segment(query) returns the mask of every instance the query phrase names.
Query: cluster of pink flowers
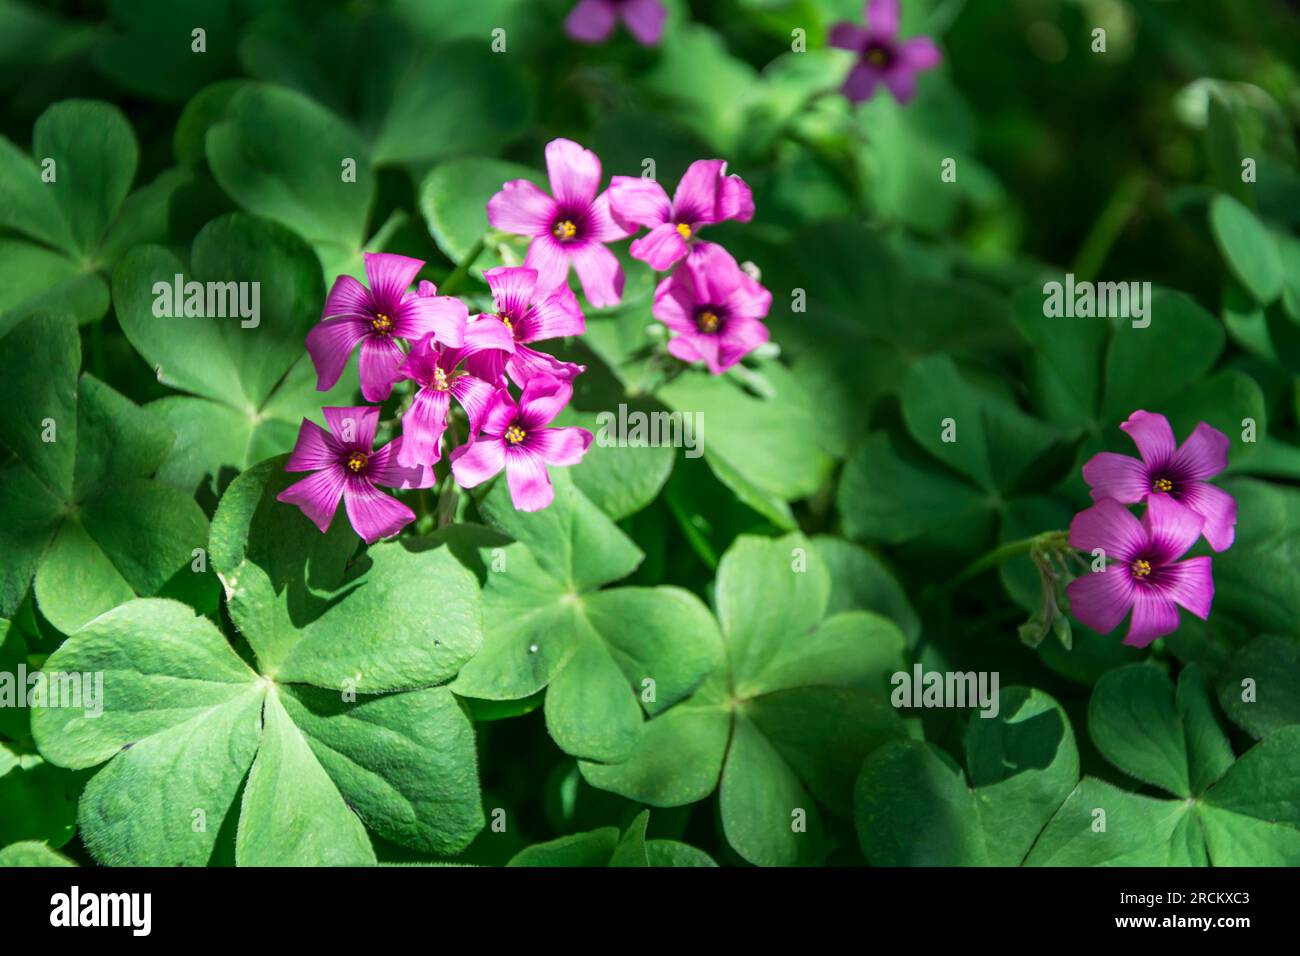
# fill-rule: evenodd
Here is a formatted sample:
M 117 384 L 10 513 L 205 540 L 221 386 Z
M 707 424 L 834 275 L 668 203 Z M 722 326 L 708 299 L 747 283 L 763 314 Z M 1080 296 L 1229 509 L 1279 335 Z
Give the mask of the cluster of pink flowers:
M 840 91 L 853 102 L 868 100 L 882 85 L 900 103 L 907 103 L 914 97 L 917 73 L 937 67 L 943 57 L 932 40 L 924 35 L 900 40 L 900 0 L 867 0 L 863 13 L 865 25 L 841 21 L 832 26 L 828 39 L 829 45 L 855 53 L 857 58 Z M 569 36 L 582 43 L 600 43 L 609 39 L 620 19 L 639 43 L 648 46 L 657 44 L 662 37 L 667 12 L 661 0 L 580 0 L 565 20 L 565 29 Z
M 423 261 L 395 254 L 365 254 L 366 283 L 339 275 L 327 297 L 320 322 L 306 337 L 321 392 L 333 388 L 358 346 L 360 391 L 367 402 L 386 402 L 397 383 L 410 382 L 410 397 L 401 415 L 402 436 L 374 451 L 379 415 L 377 406 L 325 408 L 328 430 L 304 419 L 286 470 L 313 472 L 280 493 L 280 500 L 297 505 L 324 532 L 343 501 L 352 526 L 368 543 L 392 535 L 416 518 L 412 510 L 377 487 L 429 488 L 442 455 L 454 399 L 469 425 L 464 442 L 451 441 L 450 472 L 460 487 L 476 487 L 504 470 L 515 508 L 531 512 L 548 507 L 554 496 L 547 465 L 569 466 L 581 461 L 594 436 L 583 428 L 549 426 L 573 397 L 573 380 L 586 369 L 531 347 L 536 342 L 584 334 L 586 319 L 567 280 L 572 266 L 590 303 L 601 308 L 621 302 L 625 274 L 608 244 L 648 226 L 651 232 L 632 243 L 631 254 L 659 271 L 673 269 L 657 290 L 654 311 L 675 333 L 668 351 L 686 362 L 703 362 L 717 375 L 769 337 L 763 322 L 772 297 L 719 246 L 696 239 L 701 228 L 730 218 L 748 222 L 754 211 L 750 190 L 739 177 L 727 175 L 722 160 L 697 161 L 686 173 L 672 200 L 652 181 L 618 176 L 603 194 L 601 162 L 595 154 L 570 140 L 556 139 L 545 148 L 551 195 L 526 180 L 507 182 L 487 203 L 492 227 L 532 238 L 523 267 L 490 268 L 484 274 L 493 298 L 493 311 L 471 317 L 465 303 L 422 281 L 412 290 Z
M 1107 452 L 1096 454 L 1082 469 L 1095 504 L 1077 515 L 1071 523 L 1069 545 L 1088 552 L 1100 551 L 1109 562 L 1096 572 L 1082 574 L 1068 585 L 1071 609 L 1081 622 L 1099 632 L 1110 633 L 1133 611 L 1125 643 L 1142 648 L 1179 627 L 1179 606 L 1206 620 L 1215 594 L 1209 555 L 1180 560 L 1203 534 L 1212 551 L 1221 552 L 1233 544 L 1236 519 L 1236 500 L 1207 481 L 1227 467 L 1229 440 L 1226 435 L 1202 421 L 1180 447 L 1165 416 L 1139 410 L 1120 426 L 1136 443 L 1140 459 Z M 1145 502 L 1146 509 L 1140 521 L 1125 505 Z
M 394 534 L 416 518 L 410 508 L 377 488 L 427 488 L 433 485 L 453 400 L 464 410 L 470 430 L 465 442 L 451 451 L 450 468 L 456 482 L 473 488 L 505 469 L 514 506 L 527 512 L 545 508 L 554 498 L 547 465 L 576 465 L 591 444 L 592 433 L 577 427 L 548 427 L 572 397 L 571 379 L 584 369 L 529 348 L 526 343 L 584 332 L 583 315 L 567 286 L 537 295 L 538 272 L 531 268 L 499 268 L 485 272 L 497 311 L 470 317 L 464 302 L 439 294 L 427 280 L 410 291 L 423 261 L 393 254 L 365 254 L 368 286 L 347 275 L 338 277 L 327 297 L 321 322 L 308 334 L 306 345 L 317 372 L 320 391 L 336 384 L 351 354 L 360 346 L 359 375 L 363 397 L 374 403 L 386 400 L 398 382 L 411 381 L 412 396 L 401 417 L 402 435 L 375 451 L 373 445 L 379 419 L 378 406 L 324 408 L 328 430 L 304 419 L 286 470 L 314 472 L 281 492 L 279 500 L 296 505 L 324 532 L 342 500 L 352 527 L 369 543 Z M 509 392 L 510 381 L 523 391 L 518 401 Z
M 728 220 L 748 222 L 754 215 L 752 193 L 740 176 L 728 175 L 723 160 L 700 160 L 690 165 L 671 199 L 655 180 L 614 175 L 606 192 L 600 192 L 603 168 L 596 154 L 567 139 L 556 139 L 545 148 L 551 195 L 525 179 L 509 182 L 488 202 L 488 219 L 495 228 L 531 238 L 524 265 L 536 269 L 540 288 L 562 287 L 572 266 L 590 303 L 601 308 L 619 304 L 625 284 L 623 268 L 607 244 L 630 237 L 643 227 L 650 231 L 631 242 L 630 254 L 658 272 L 670 271 L 657 288 L 652 312 L 673 333 L 667 347 L 672 355 L 688 363 L 704 363 L 714 375 L 723 373 L 769 337 L 764 320 L 771 305 L 771 294 L 718 245 L 698 239 L 702 228 Z

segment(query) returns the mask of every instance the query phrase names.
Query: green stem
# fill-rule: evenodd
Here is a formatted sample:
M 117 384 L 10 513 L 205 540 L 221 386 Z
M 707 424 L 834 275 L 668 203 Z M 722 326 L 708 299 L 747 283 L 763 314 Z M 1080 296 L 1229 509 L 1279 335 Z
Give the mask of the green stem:
M 1077 253 L 1071 270 L 1078 281 L 1092 281 L 1098 275 L 1108 256 L 1113 245 L 1117 241 L 1137 207 L 1147 187 L 1147 178 L 1143 170 L 1129 172 L 1122 177 Z
M 977 559 L 937 589 L 939 593 L 948 593 L 986 571 L 1001 565 L 1008 560 L 1031 552 L 1036 549 L 1056 550 L 1067 545 L 1068 531 L 1049 531 L 1002 544 Z
M 363 247 L 369 250 L 382 251 L 391 239 L 393 234 L 407 222 L 409 217 L 405 210 L 398 208 L 393 211 L 379 229 Z
M 440 295 L 453 295 L 463 283 L 470 269 L 486 249 L 487 239 L 487 234 L 483 234 L 476 242 L 469 252 L 449 275 L 438 290 Z

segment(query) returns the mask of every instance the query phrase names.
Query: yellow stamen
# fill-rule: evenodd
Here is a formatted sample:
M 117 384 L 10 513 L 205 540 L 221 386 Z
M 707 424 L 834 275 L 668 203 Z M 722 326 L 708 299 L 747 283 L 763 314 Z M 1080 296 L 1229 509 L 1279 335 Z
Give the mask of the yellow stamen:
M 512 445 L 517 445 L 524 441 L 526 434 L 524 430 L 517 425 L 511 425 L 504 434 L 505 439 Z
M 556 223 L 553 227 L 553 236 L 560 239 L 566 240 L 574 238 L 577 232 L 577 227 L 571 220 L 563 220 Z
M 684 240 L 689 240 L 692 235 L 692 231 L 690 225 L 685 223 L 681 223 L 676 226 L 676 230 Z
M 448 378 L 444 370 L 440 366 L 435 366 L 433 370 L 433 378 L 432 387 L 437 390 L 446 392 L 449 388 Z
M 717 314 L 710 310 L 705 310 L 698 315 L 697 320 L 697 324 L 700 330 L 707 333 L 716 332 L 720 324 L 720 319 Z
M 1155 491 L 1167 493 L 1172 491 L 1172 481 L 1166 478 L 1160 478 L 1155 481 L 1153 486 Z
M 346 466 L 348 470 L 355 474 L 361 473 L 366 467 L 368 460 L 368 456 L 360 451 L 354 451 L 348 455 L 346 462 Z
M 500 312 L 496 315 L 513 335 L 513 326 L 510 318 L 508 314 L 504 312 Z
M 888 53 L 882 48 L 878 47 L 874 47 L 866 51 L 865 58 L 871 66 L 881 67 L 885 66 L 889 61 Z
M 371 319 L 372 328 L 377 332 L 384 335 L 388 335 L 392 328 L 392 321 L 390 317 L 383 313 L 378 313 Z
M 1151 572 L 1151 567 L 1149 562 L 1144 559 L 1140 559 L 1133 562 L 1131 566 L 1131 570 L 1135 576 L 1140 578 L 1149 576 Z

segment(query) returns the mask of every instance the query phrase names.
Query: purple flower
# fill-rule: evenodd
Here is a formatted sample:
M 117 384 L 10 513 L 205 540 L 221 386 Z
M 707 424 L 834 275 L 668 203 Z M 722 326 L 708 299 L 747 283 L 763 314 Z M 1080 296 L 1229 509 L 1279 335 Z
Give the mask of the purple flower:
M 296 505 L 323 532 L 327 531 L 342 497 L 352 528 L 369 543 L 394 534 L 416 517 L 407 506 L 378 490 L 375 485 L 399 488 L 428 488 L 435 482 L 433 469 L 421 466 L 408 468 L 400 466 L 401 437 L 374 452 L 372 448 L 380 412 L 377 406 L 327 407 L 322 409 L 329 431 L 305 419 L 301 424 L 297 442 L 285 465 L 288 472 L 313 471 L 312 475 L 294 483 L 280 493 L 276 500 Z
M 601 162 L 594 153 L 567 139 L 555 139 L 545 149 L 552 198 L 528 180 L 510 181 L 488 201 L 488 219 L 494 228 L 532 238 L 524 264 L 538 272 L 537 286 L 545 292 L 567 283 L 570 264 L 576 270 L 588 300 L 596 307 L 613 306 L 620 301 L 625 280 L 621 265 L 605 243 L 625 238 L 630 233 L 612 218 L 608 192 L 597 195 L 601 178 Z
M 477 355 L 466 365 L 472 372 L 489 381 L 501 383 L 505 373 L 521 389 L 537 374 L 547 374 L 564 381 L 571 381 L 587 369 L 584 365 L 564 362 L 548 354 L 528 347 L 527 343 L 569 336 L 582 335 L 585 331 L 585 320 L 576 298 L 567 285 L 558 286 L 538 301 L 536 295 L 538 273 L 527 267 L 502 267 L 484 271 L 484 275 L 492 292 L 497 312 L 493 315 L 482 315 L 477 321 L 494 323 L 513 341 L 513 352 L 491 351 Z
M 864 10 L 867 26 L 846 22 L 835 23 L 829 34 L 829 45 L 854 52 L 860 58 L 848 75 L 842 88 L 844 95 L 854 102 L 866 101 L 873 95 L 878 84 L 883 84 L 899 103 L 906 103 L 915 95 L 916 73 L 936 67 L 943 58 L 931 38 L 923 36 L 914 37 L 900 42 L 897 36 L 900 24 L 899 0 L 868 0 Z
M 726 174 L 726 163 L 722 160 L 700 160 L 691 164 L 679 183 L 671 203 L 663 188 L 656 181 L 637 177 L 616 176 L 612 178 L 609 192 L 612 211 L 616 220 L 626 225 L 650 227 L 650 233 L 633 241 L 630 248 L 631 255 L 644 261 L 657 271 L 664 271 L 687 254 L 688 245 L 702 226 L 733 219 L 748 223 L 755 213 L 751 189 L 739 176 Z
M 1105 634 L 1117 627 L 1131 608 L 1132 616 L 1125 644 L 1142 648 L 1179 627 L 1179 605 L 1204 620 L 1209 615 L 1214 594 L 1210 557 L 1199 557 L 1177 561 L 1194 543 L 1202 531 L 1202 517 L 1165 495 L 1150 496 L 1141 522 L 1114 498 L 1104 498 L 1074 517 L 1070 529 L 1069 545 L 1089 552 L 1100 547 L 1110 562 L 1102 571 L 1082 574 L 1067 587 L 1073 613 L 1087 626 Z
M 337 278 L 327 297 L 321 322 L 310 331 L 305 341 L 318 375 L 318 390 L 327 391 L 336 384 L 353 350 L 361 344 L 359 372 L 362 393 L 367 401 L 380 402 L 388 398 L 398 369 L 406 356 L 395 339 L 419 340 L 430 333 L 446 344 L 461 346 L 468 312 L 463 304 L 452 297 L 418 296 L 408 289 L 424 262 L 400 255 L 365 253 L 365 266 L 369 288 L 347 274 Z
M 1204 536 L 1214 551 L 1223 551 L 1232 545 L 1235 535 L 1236 503 L 1231 495 L 1206 481 L 1227 468 L 1229 440 L 1224 433 L 1202 421 L 1179 448 L 1168 420 L 1162 415 L 1139 410 L 1120 426 L 1135 442 L 1142 460 L 1110 452 L 1098 453 L 1083 466 L 1083 476 L 1090 486 L 1093 500 L 1111 497 L 1122 503 L 1134 503 L 1150 497 L 1164 497 L 1204 518 Z
M 686 362 L 704 361 L 713 375 L 720 375 L 769 337 L 768 329 L 761 319 L 766 316 L 771 304 L 771 293 L 740 268 L 730 254 L 715 243 L 700 243 L 685 262 L 657 287 L 652 312 L 676 334 L 668 343 L 669 353 Z
M 397 462 L 402 466 L 431 465 L 440 459 L 440 439 L 446 429 L 451 397 L 455 398 L 467 414 L 471 433 L 478 430 L 487 411 L 494 401 L 498 387 L 494 380 L 486 381 L 461 366 L 470 357 L 485 353 L 506 354 L 515 348 L 511 337 L 501 322 L 482 318 L 467 324 L 462 347 L 439 346 L 431 335 L 416 343 L 399 370 L 399 377 L 413 379 L 419 387 L 409 407 L 402 416 L 403 441 L 398 452 Z
M 546 465 L 570 466 L 580 462 L 593 438 L 592 433 L 580 427 L 546 427 L 571 399 L 572 385 L 545 374 L 533 377 L 524 388 L 518 406 L 505 389 L 498 391 L 496 402 L 486 415 L 482 430 L 472 443 L 458 447 L 451 453 L 451 467 L 456 480 L 462 487 L 475 487 L 505 469 L 514 508 L 523 511 L 537 511 L 547 507 L 554 495 Z
M 572 10 L 565 21 L 565 32 L 575 40 L 586 43 L 600 43 L 605 41 L 612 32 L 620 15 L 637 41 L 646 46 L 657 44 L 661 38 L 667 12 L 661 0 L 581 0 Z

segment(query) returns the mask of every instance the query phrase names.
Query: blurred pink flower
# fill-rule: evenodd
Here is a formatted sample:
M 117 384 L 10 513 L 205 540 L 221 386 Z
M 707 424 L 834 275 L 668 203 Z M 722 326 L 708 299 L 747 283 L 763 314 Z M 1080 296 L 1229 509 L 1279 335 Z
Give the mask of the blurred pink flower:
M 879 84 L 884 85 L 898 102 L 906 104 L 914 96 L 917 73 L 937 67 L 943 57 L 930 37 L 919 36 L 900 41 L 898 35 L 900 24 L 899 0 L 868 0 L 864 8 L 865 26 L 847 22 L 836 23 L 830 30 L 829 45 L 856 53 L 860 57 L 843 84 L 842 91 L 853 103 L 870 99 Z
M 608 39 L 620 17 L 637 41 L 646 46 L 655 45 L 661 39 L 667 12 L 661 0 L 580 0 L 565 20 L 565 31 L 571 38 L 584 43 L 601 43 Z

